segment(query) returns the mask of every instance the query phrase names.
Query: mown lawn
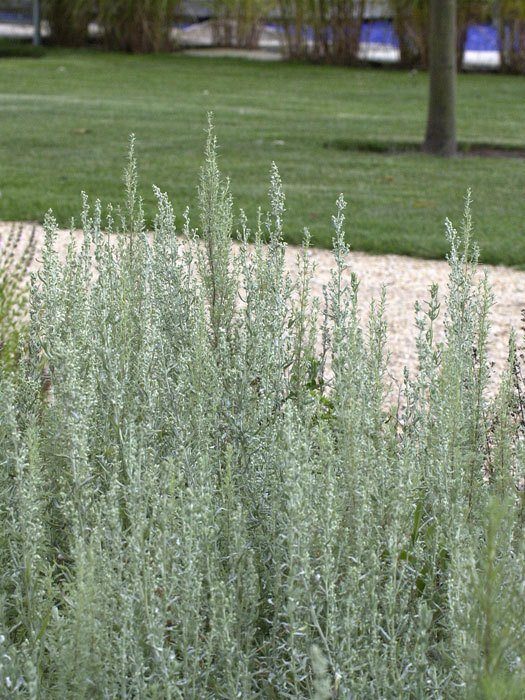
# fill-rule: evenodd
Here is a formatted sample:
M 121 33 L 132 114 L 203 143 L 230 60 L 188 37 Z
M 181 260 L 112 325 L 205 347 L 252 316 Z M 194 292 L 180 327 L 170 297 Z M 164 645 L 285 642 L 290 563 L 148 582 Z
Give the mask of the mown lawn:
M 180 55 L 141 57 L 86 51 L 48 51 L 42 59 L 12 58 L 0 60 L 0 220 L 40 220 L 51 206 L 62 225 L 78 212 L 81 190 L 104 201 L 120 199 L 121 175 L 129 132 L 137 135 L 141 177 L 146 204 L 151 203 L 151 182 L 168 191 L 180 213 L 195 198 L 207 110 L 214 110 L 224 174 L 230 176 L 237 205 L 253 216 L 266 195 L 269 166 L 274 159 L 280 168 L 288 198 L 287 236 L 290 241 L 299 242 L 304 226 L 310 229 L 314 244 L 326 246 L 331 244 L 331 215 L 338 192 L 344 192 L 348 202 L 348 238 L 353 248 L 380 253 L 390 252 L 440 258 L 448 248 L 442 231 L 445 216 L 458 220 L 465 191 L 472 186 L 477 235 L 485 261 L 525 266 L 525 163 L 522 159 L 463 157 L 448 161 L 418 154 L 388 155 L 339 150 L 332 144 L 342 141 L 418 141 L 424 133 L 427 75 L 376 69 L 347 69 L 288 64 L 267 64 L 231 59 L 196 58 Z M 525 78 L 490 75 L 461 75 L 459 79 L 459 136 L 461 140 L 525 146 Z

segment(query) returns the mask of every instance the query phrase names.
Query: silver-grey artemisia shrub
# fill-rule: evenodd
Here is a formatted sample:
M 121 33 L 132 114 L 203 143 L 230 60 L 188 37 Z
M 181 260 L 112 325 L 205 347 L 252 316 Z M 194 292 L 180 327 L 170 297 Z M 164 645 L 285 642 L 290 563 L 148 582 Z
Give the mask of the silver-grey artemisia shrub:
M 20 337 L 24 324 L 24 319 L 27 313 L 28 293 L 28 272 L 35 255 L 35 233 L 34 229 L 25 238 L 23 226 L 13 225 L 5 232 L 0 231 L 0 364 L 6 368 L 16 362 L 16 356 L 21 339 Z
M 215 140 L 210 129 L 199 192 L 200 222 L 197 235 L 185 213 L 180 230 L 166 195 L 155 188 L 158 204 L 153 235 L 147 236 L 132 155 L 127 170 L 126 206 L 101 214 L 100 204 L 83 203 L 81 247 L 71 244 L 65 263 L 55 253 L 56 222 L 48 215 L 42 268 L 33 283 L 28 337 L 16 371 L 1 374 L 0 394 L 0 696 L 38 698 L 521 698 L 525 680 L 524 500 L 523 481 L 525 454 L 517 354 L 511 342 L 509 365 L 495 399 L 490 399 L 486 343 L 491 294 L 485 279 L 478 284 L 469 210 L 460 234 L 448 224 L 450 275 L 445 316 L 446 342 L 436 343 L 433 329 L 441 307 L 436 287 L 416 310 L 418 371 L 405 379 L 398 409 L 389 409 L 384 298 L 375 303 L 367 326 L 360 324 L 357 278 L 347 276 L 343 198 L 336 203 L 333 273 L 319 310 L 310 295 L 312 265 L 305 247 L 295 276 L 285 272 L 283 236 L 284 197 L 277 169 L 272 167 L 269 214 L 261 215 L 253 233 L 242 215 L 238 246 L 231 245 L 234 222 L 231 196 L 218 171 Z

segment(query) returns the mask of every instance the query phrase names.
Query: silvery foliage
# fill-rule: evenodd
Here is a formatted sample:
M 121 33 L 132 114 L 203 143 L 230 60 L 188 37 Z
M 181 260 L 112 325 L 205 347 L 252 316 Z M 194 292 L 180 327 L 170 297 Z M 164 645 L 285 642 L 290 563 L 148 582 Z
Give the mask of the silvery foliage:
M 398 407 L 390 408 L 384 296 L 373 306 L 366 326 L 359 317 L 357 277 L 348 274 L 348 250 L 344 241 L 344 199 L 339 197 L 334 221 L 334 267 L 320 310 L 310 292 L 313 269 L 306 242 L 294 275 L 286 271 L 283 235 L 285 200 L 277 168 L 272 165 L 268 215 L 261 214 L 253 233 L 243 214 L 235 246 L 232 197 L 218 170 L 215 138 L 210 127 L 199 192 L 200 226 L 194 231 L 186 211 L 180 230 L 167 196 L 155 188 L 157 209 L 152 236 L 146 231 L 132 146 L 126 173 L 126 204 L 103 214 L 84 197 L 80 245 L 73 234 L 65 262 L 56 253 L 57 223 L 48 214 L 41 270 L 33 281 L 29 330 L 17 372 L 2 374 L 0 388 L 0 695 L 39 698 L 404 698 L 517 697 L 524 678 L 524 501 L 519 486 L 524 462 L 514 378 L 515 350 L 495 401 L 487 399 L 488 368 L 486 352 L 490 288 L 476 277 L 477 250 L 471 244 L 470 201 L 461 234 L 447 224 L 451 253 L 444 342 L 435 342 L 435 324 L 441 308 L 438 290 L 432 286 L 428 302 L 416 306 L 418 372 L 406 375 Z

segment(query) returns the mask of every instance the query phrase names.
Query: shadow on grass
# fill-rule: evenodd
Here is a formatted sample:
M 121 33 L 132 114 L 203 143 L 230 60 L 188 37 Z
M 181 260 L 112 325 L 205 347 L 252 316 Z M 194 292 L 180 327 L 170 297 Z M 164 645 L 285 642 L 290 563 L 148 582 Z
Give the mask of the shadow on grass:
M 391 155 L 398 155 L 418 153 L 423 154 L 421 142 L 411 141 L 354 140 L 350 139 L 335 139 L 323 143 L 324 148 L 342 151 L 367 153 Z M 525 146 L 517 146 L 513 144 L 493 144 L 486 142 L 458 142 L 458 157 L 467 157 L 506 158 L 514 158 L 525 159 Z
M 0 38 L 0 58 L 20 58 L 24 57 L 31 58 L 39 58 L 45 55 L 45 48 L 42 46 L 33 46 L 30 42 L 17 39 L 4 38 Z

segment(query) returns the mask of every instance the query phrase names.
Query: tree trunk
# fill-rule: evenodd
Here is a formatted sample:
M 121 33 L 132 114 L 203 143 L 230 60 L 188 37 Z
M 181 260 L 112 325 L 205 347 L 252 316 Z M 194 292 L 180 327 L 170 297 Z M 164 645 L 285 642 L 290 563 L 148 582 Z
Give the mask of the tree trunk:
M 456 76 L 457 72 L 456 57 L 456 0 L 430 0 L 429 72 L 430 84 L 427 128 L 423 150 L 429 153 L 444 156 L 454 156 L 457 151 L 455 110 L 456 94 Z
M 41 46 L 41 5 L 40 0 L 33 0 L 33 24 L 34 28 L 33 35 L 33 45 L 37 46 Z

